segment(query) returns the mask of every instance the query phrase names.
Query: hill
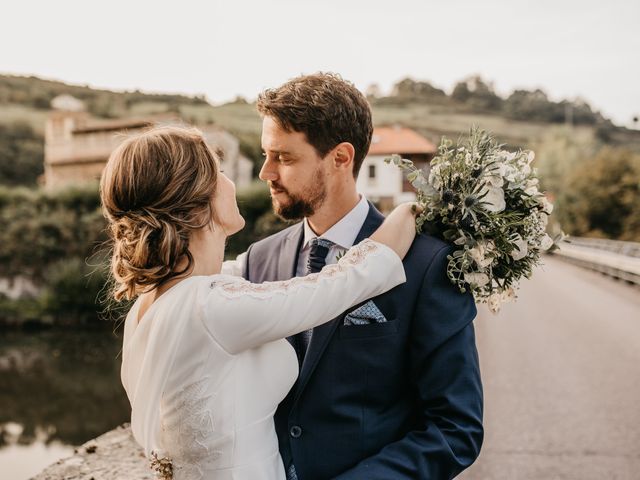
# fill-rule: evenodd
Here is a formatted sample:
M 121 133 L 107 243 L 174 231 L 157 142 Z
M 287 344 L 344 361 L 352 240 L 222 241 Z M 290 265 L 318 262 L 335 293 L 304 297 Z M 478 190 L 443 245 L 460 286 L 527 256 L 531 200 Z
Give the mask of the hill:
M 559 130 L 566 134 L 598 144 L 625 147 L 640 153 L 640 132 L 618 127 L 582 101 L 550 101 L 542 91 L 516 91 L 506 98 L 499 97 L 489 84 L 478 77 L 471 77 L 458 83 L 450 95 L 424 81 L 405 79 L 396 84 L 391 95 L 383 97 L 377 94 L 375 87 L 368 92 L 376 125 L 401 124 L 415 129 L 436 143 L 445 135 L 454 138 L 467 132 L 473 124 L 491 131 L 503 142 L 514 148 L 523 147 L 536 149 L 550 137 L 556 137 Z M 196 125 L 216 123 L 239 137 L 243 152 L 256 163 L 256 171 L 261 160 L 260 139 L 261 122 L 253 104 L 242 99 L 219 106 L 211 106 L 203 96 L 152 94 L 136 91 L 117 92 L 32 77 L 0 75 L 0 184 L 35 185 L 37 176 L 42 173 L 44 124 L 53 98 L 65 92 L 85 102 L 88 111 L 97 117 L 110 118 L 138 116 L 168 112 L 180 114 L 185 120 Z

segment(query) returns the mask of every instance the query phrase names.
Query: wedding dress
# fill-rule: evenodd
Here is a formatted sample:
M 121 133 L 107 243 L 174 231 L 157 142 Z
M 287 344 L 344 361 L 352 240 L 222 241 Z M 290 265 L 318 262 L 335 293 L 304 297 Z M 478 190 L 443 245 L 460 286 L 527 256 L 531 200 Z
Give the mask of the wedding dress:
M 131 426 L 135 438 L 143 447 L 159 477 L 180 480 L 212 479 L 221 480 L 284 480 L 285 476 L 273 420 L 274 411 L 296 381 L 298 362 L 295 351 L 285 337 L 307 330 L 330 320 L 353 305 L 385 292 L 406 280 L 400 258 L 390 248 L 369 239 L 351 248 L 335 265 L 327 266 L 319 273 L 284 281 L 253 284 L 239 277 L 222 274 L 190 277 L 176 284 L 157 299 L 138 321 L 140 300 L 136 301 L 125 322 L 121 378 L 132 407 Z

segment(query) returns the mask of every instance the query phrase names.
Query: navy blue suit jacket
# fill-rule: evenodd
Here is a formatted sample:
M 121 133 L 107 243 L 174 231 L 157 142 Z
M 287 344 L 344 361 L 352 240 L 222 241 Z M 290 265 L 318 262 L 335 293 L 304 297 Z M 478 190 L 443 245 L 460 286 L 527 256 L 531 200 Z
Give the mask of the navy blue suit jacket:
M 281 453 L 286 467 L 293 460 L 300 480 L 322 480 L 338 478 L 343 480 L 452 479 L 478 457 L 483 437 L 482 416 L 482 389 L 472 321 L 477 313 L 471 294 L 461 294 L 446 277 L 447 255 L 451 250 L 444 242 L 429 236 L 419 235 L 404 260 L 407 282 L 372 300 L 389 321 L 358 326 L 342 324 L 345 313 L 314 330 L 297 382 L 278 410 L 275 418 Z M 254 244 L 248 249 L 244 275 L 252 282 L 283 280 L 294 277 L 303 233 L 302 224 L 297 224 Z M 355 243 L 369 236 L 383 222 L 383 216 L 371 204 L 369 213 Z

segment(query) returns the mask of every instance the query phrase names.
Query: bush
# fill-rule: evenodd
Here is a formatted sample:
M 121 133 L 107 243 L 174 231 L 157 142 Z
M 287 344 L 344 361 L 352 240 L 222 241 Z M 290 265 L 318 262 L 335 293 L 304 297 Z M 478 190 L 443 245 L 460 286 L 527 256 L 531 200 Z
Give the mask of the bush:
M 596 156 L 584 162 L 572 172 L 567 181 L 566 190 L 558 197 L 558 218 L 567 233 L 578 236 L 590 236 L 616 239 L 623 238 L 640 241 L 640 236 L 636 236 L 638 224 L 638 205 L 640 205 L 640 157 L 626 150 L 607 148 L 603 148 Z
M 72 257 L 87 258 L 93 254 L 98 246 L 106 240 L 105 224 L 99 209 L 99 198 L 96 187 L 89 186 L 52 192 L 36 190 L 0 188 L 0 221 L 6 227 L 0 230 L 0 261 L 3 265 L 3 276 L 8 277 L 22 275 L 27 277 L 37 284 L 41 284 L 44 279 L 44 273 L 49 265 Z
M 99 206 L 99 196 L 96 184 L 51 192 L 21 188 L 0 187 L 0 222 L 5 227 L 0 230 L 0 262 L 3 266 L 2 277 L 9 278 L 24 276 L 42 289 L 38 298 L 13 300 L 0 296 L 0 322 L 12 324 L 33 321 L 39 323 L 72 324 L 95 322 L 106 307 L 100 300 L 107 299 L 107 269 L 109 253 L 106 244 L 106 223 Z M 238 193 L 239 208 L 246 221 L 245 229 L 229 239 L 227 251 L 231 258 L 245 251 L 250 244 L 287 226 L 272 213 L 270 196 L 266 184 L 257 183 Z M 117 306 L 117 310 L 111 309 L 108 313 L 117 313 L 122 309 Z
M 52 317 L 56 324 L 69 324 L 88 323 L 98 319 L 98 311 L 103 310 L 100 306 L 101 298 L 104 294 L 107 280 L 107 268 L 105 264 L 91 265 L 81 258 L 72 258 L 49 265 L 45 274 L 45 289 L 40 298 L 41 311 L 44 316 Z
M 17 185 L 25 185 L 32 186 L 36 185 L 38 177 L 44 173 L 44 140 L 41 135 L 37 134 L 29 124 L 18 122 L 10 124 L 0 124 L 0 184 L 16 186 Z

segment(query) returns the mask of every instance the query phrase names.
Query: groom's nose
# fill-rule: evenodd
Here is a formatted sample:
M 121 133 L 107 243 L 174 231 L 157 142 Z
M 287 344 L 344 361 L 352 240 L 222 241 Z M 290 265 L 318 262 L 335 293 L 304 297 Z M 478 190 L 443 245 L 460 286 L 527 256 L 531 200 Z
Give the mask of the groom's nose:
M 261 169 L 259 174 L 259 178 L 264 181 L 275 181 L 279 178 L 274 163 L 267 158 L 264 163 Z

